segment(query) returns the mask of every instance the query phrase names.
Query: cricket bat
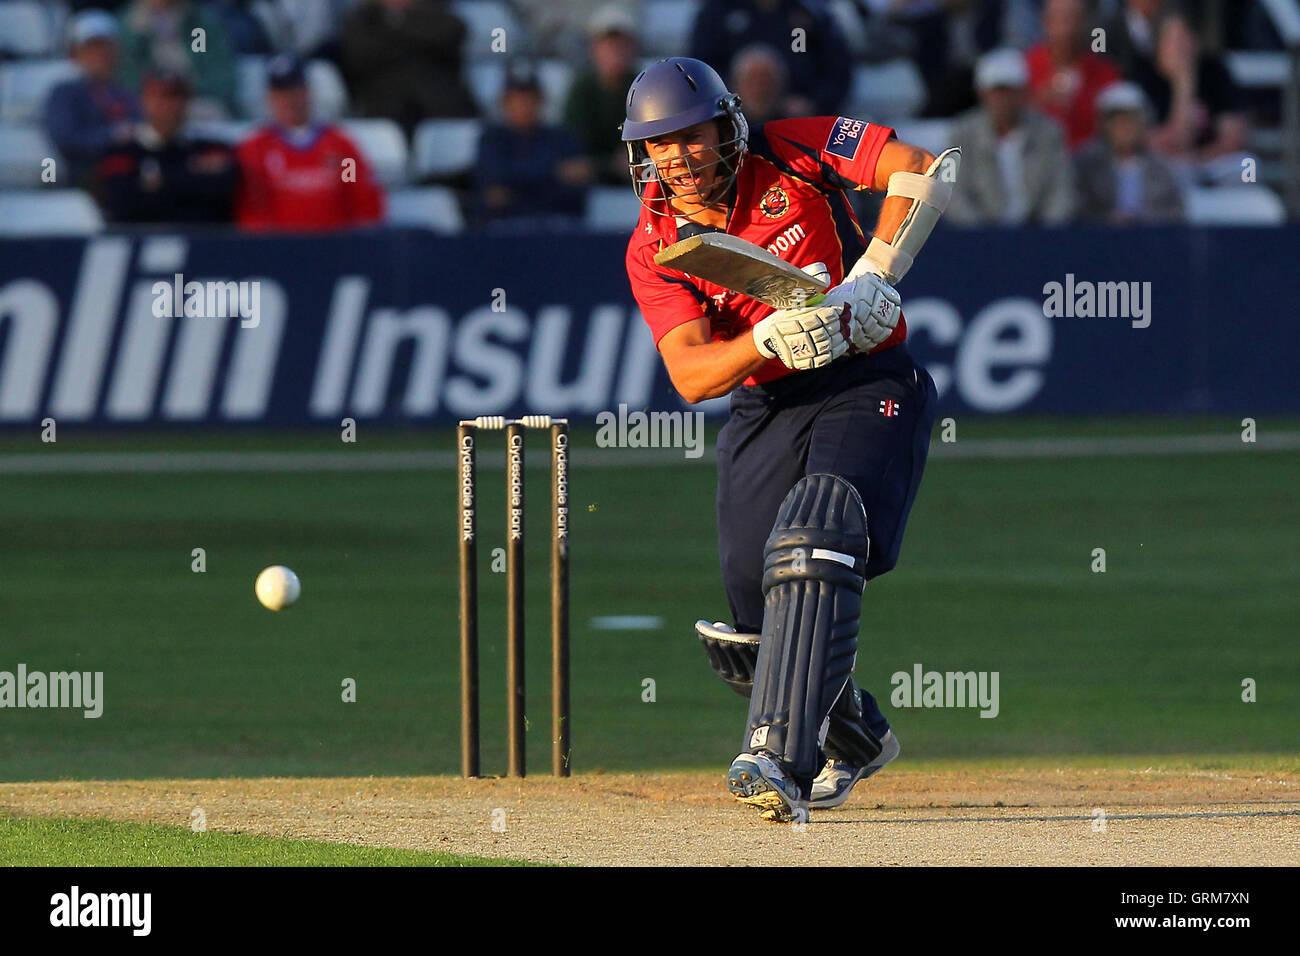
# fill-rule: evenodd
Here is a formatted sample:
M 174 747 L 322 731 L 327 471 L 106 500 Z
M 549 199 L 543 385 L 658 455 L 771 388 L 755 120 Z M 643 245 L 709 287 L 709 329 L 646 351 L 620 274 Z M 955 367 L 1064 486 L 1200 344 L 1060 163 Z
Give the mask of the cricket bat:
M 794 308 L 816 304 L 828 288 L 828 284 L 810 275 L 791 263 L 748 241 L 723 233 L 706 233 L 678 241 L 658 252 L 653 259 L 657 265 L 669 267 L 745 295 L 779 309 Z

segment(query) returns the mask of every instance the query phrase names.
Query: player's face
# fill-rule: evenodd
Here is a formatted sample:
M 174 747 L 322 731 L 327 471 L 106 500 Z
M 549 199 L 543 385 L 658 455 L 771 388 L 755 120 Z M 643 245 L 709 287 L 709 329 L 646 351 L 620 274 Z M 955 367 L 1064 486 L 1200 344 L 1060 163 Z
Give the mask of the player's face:
M 141 96 L 141 108 L 145 117 L 153 127 L 165 136 L 171 136 L 183 124 L 187 103 L 187 98 L 184 92 L 179 88 L 158 83 L 148 83 L 144 86 Z
M 720 182 L 719 172 L 721 168 L 717 125 L 710 120 L 646 142 L 647 154 L 655 164 L 659 175 L 673 193 L 688 205 L 707 205 L 712 199 L 711 194 Z
M 74 56 L 81 67 L 92 79 L 103 79 L 112 76 L 116 69 L 118 57 L 117 43 L 108 39 L 94 39 L 83 44 L 76 49 Z
M 1113 149 L 1121 155 L 1129 155 L 1140 150 L 1143 144 L 1145 130 L 1142 114 L 1138 111 L 1125 110 L 1111 113 L 1105 121 L 1105 130 Z
M 272 118 L 278 125 L 289 128 L 295 128 L 306 125 L 310 118 L 310 108 L 306 85 L 278 89 L 273 88 L 269 91 L 268 98 Z

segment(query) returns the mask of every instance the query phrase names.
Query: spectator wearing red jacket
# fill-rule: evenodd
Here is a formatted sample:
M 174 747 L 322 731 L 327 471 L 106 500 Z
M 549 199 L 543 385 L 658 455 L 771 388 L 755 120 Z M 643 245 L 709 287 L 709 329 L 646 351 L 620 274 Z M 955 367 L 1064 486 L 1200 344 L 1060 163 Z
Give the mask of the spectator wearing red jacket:
M 1102 90 L 1121 79 L 1119 69 L 1104 57 L 1090 52 L 1083 0 L 1047 0 L 1043 8 L 1042 21 L 1044 41 L 1026 52 L 1025 57 L 1028 69 L 1030 101 L 1033 105 L 1057 119 L 1065 129 L 1067 146 L 1073 151 L 1092 138 L 1097 130 L 1096 100 Z
M 309 98 L 303 63 L 289 54 L 274 57 L 268 67 L 269 101 L 272 123 L 241 143 L 237 151 L 241 172 L 241 182 L 236 205 L 236 220 L 241 227 L 252 230 L 330 231 L 376 223 L 384 217 L 385 198 L 359 148 L 336 126 L 311 122 Z

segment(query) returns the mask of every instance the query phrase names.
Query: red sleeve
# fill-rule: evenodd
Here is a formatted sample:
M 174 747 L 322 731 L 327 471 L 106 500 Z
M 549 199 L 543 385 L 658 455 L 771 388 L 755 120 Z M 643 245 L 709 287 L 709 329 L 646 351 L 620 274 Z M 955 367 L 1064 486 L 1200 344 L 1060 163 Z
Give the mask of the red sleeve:
M 786 165 L 798 177 L 830 189 L 872 189 L 879 155 L 885 143 L 894 136 L 894 129 L 847 117 L 824 116 L 770 121 L 763 128 L 770 149 L 778 161 Z
M 1028 88 L 1036 96 L 1041 95 L 1045 88 L 1049 86 L 1051 75 L 1051 64 L 1046 52 L 1046 48 L 1040 44 L 1029 49 L 1023 54 L 1028 75 Z
M 269 205 L 268 188 L 264 171 L 262 141 L 259 136 L 240 143 L 236 150 L 240 173 L 240 178 L 236 201 L 236 222 L 245 229 L 265 229 L 273 226 Z
M 349 218 L 347 225 L 358 226 L 377 222 L 383 218 L 385 210 L 385 197 L 383 189 L 375 178 L 372 170 L 359 147 L 343 133 L 335 129 L 334 134 L 344 154 L 356 159 L 356 182 L 345 183 Z
M 639 235 L 634 236 L 628 248 L 626 263 L 629 280 L 643 318 L 651 330 L 656 345 L 667 332 L 690 321 L 705 317 L 705 298 L 703 292 L 694 286 L 679 272 L 660 270 L 654 266 L 652 257 L 657 245 L 643 241 Z

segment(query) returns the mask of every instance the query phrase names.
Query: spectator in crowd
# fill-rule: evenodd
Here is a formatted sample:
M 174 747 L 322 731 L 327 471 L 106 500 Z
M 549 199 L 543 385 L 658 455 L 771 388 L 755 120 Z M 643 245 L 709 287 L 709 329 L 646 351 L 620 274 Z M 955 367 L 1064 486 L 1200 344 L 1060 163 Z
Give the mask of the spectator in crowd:
M 1105 45 L 1104 53 L 1111 59 L 1126 77 L 1142 85 L 1154 71 L 1156 38 L 1160 21 L 1165 14 L 1177 10 L 1176 5 L 1168 0 L 1122 0 L 1121 4 L 1097 24 L 1102 31 L 1102 39 Z
M 976 106 L 972 88 L 973 64 L 980 54 L 1003 44 L 1002 27 L 1007 0 L 857 0 L 858 6 L 868 12 L 867 29 L 870 43 L 878 36 L 884 40 L 884 55 L 904 56 L 916 66 L 926 87 L 927 99 L 924 114 L 930 116 L 951 116 Z
M 562 127 L 545 125 L 541 118 L 543 99 L 538 81 L 531 72 L 517 68 L 508 75 L 501 103 L 504 122 L 489 124 L 481 136 L 475 174 L 480 216 L 484 224 L 505 221 L 515 224 L 553 224 L 576 223 L 583 212 L 584 191 L 593 178 L 591 164 L 571 134 Z
M 578 60 L 584 56 L 589 35 L 589 25 L 600 11 L 609 4 L 610 0 L 514 0 L 510 5 L 517 10 L 529 31 L 524 44 L 514 43 L 510 52 L 521 52 L 526 44 L 528 53 L 533 56 Z M 643 0 L 622 0 L 629 7 L 643 7 Z
M 1026 51 L 1030 98 L 1033 105 L 1057 119 L 1064 127 L 1068 148 L 1075 150 L 1094 136 L 1097 120 L 1096 99 L 1101 90 L 1121 79 L 1118 69 L 1103 57 L 1090 52 L 1084 17 L 1085 9 L 1084 0 L 1046 0 L 1042 13 L 1043 42 Z
M 302 60 L 287 54 L 274 57 L 268 65 L 268 99 L 272 122 L 239 145 L 237 152 L 241 175 L 236 204 L 236 219 L 241 227 L 251 230 L 323 231 L 360 226 L 380 221 L 384 214 L 384 196 L 360 150 L 338 127 L 311 123 L 310 102 Z
M 193 83 L 195 98 L 191 111 L 205 118 L 221 118 L 236 111 L 236 69 L 223 22 L 189 0 L 135 0 L 119 14 L 122 33 L 122 59 L 118 77 L 132 89 L 138 89 L 144 74 L 156 70 L 187 75 Z
M 1080 201 L 1080 217 L 1085 221 L 1115 224 L 1175 222 L 1182 217 L 1182 199 L 1177 180 L 1171 169 L 1148 149 L 1149 106 L 1140 86 L 1124 80 L 1109 87 L 1097 98 L 1097 109 L 1100 115 L 1100 134 L 1085 146 L 1076 155 L 1076 178 Z
M 839 112 L 851 81 L 852 58 L 838 28 L 822 5 L 804 0 L 704 0 L 693 27 L 689 55 L 724 70 L 742 49 L 756 43 L 766 45 L 780 53 L 785 63 L 789 78 L 788 115 L 835 114 Z
M 861 0 L 861 4 L 869 11 L 868 30 L 891 33 L 901 38 L 902 51 L 916 66 L 930 88 L 949 69 L 949 55 L 948 21 L 943 0 Z
M 45 104 L 45 125 L 47 134 L 58 149 L 68 168 L 67 181 L 76 186 L 86 185 L 96 162 L 109 146 L 129 140 L 140 114 L 137 99 L 129 90 L 114 80 L 119 54 L 117 21 L 103 10 L 88 10 L 76 15 L 70 30 L 71 55 L 82 75 L 55 86 Z
M 362 116 L 392 118 L 410 134 L 422 119 L 475 116 L 476 111 L 473 99 L 462 81 L 462 46 L 466 33 L 465 24 L 440 0 L 363 0 L 346 22 L 341 41 L 344 67 L 352 92 L 354 106 Z
M 108 150 L 96 168 L 96 192 L 108 221 L 130 223 L 213 223 L 230 221 L 238 170 L 232 150 L 223 143 L 187 138 L 182 130 L 191 93 L 189 81 L 180 74 L 154 73 L 145 78 L 141 91 L 143 118 L 131 140 Z
M 800 97 L 791 102 L 788 93 L 788 73 L 781 56 L 767 46 L 754 45 L 740 50 L 730 68 L 729 88 L 740 96 L 746 118 L 752 129 L 771 120 L 801 115 L 793 111 L 808 104 Z
M 1145 90 L 1153 105 L 1158 126 L 1151 134 L 1151 147 L 1168 158 L 1196 168 L 1224 158 L 1228 176 L 1239 173 L 1239 160 L 1245 147 L 1248 125 L 1242 109 L 1240 94 L 1221 58 L 1198 52 L 1196 35 L 1182 16 L 1167 16 L 1161 22 L 1157 38 L 1154 76 Z
M 325 58 L 337 63 L 342 63 L 339 41 L 341 27 L 355 5 L 354 0 L 258 0 L 253 6 L 275 50 L 296 54 L 304 59 Z
M 1021 52 L 1001 48 L 984 55 L 976 64 L 975 84 L 982 105 L 962 117 L 955 125 L 950 139 L 963 150 L 961 170 L 945 219 L 960 224 L 1057 225 L 1067 222 L 1074 212 L 1075 198 L 1072 170 L 1062 130 L 1053 119 L 1027 105 L 1028 72 Z
M 266 55 L 274 52 L 275 48 L 271 41 L 265 25 L 254 9 L 255 4 L 249 0 L 206 0 L 207 9 L 215 17 L 220 20 L 233 55 Z
M 624 7 L 612 4 L 598 10 L 590 22 L 590 67 L 576 77 L 569 91 L 564 110 L 565 125 L 573 132 L 591 162 L 600 183 L 626 185 L 629 177 L 627 150 L 620 137 L 619 128 L 625 117 L 625 103 L 628 89 L 638 72 L 636 60 L 637 46 L 635 21 Z

